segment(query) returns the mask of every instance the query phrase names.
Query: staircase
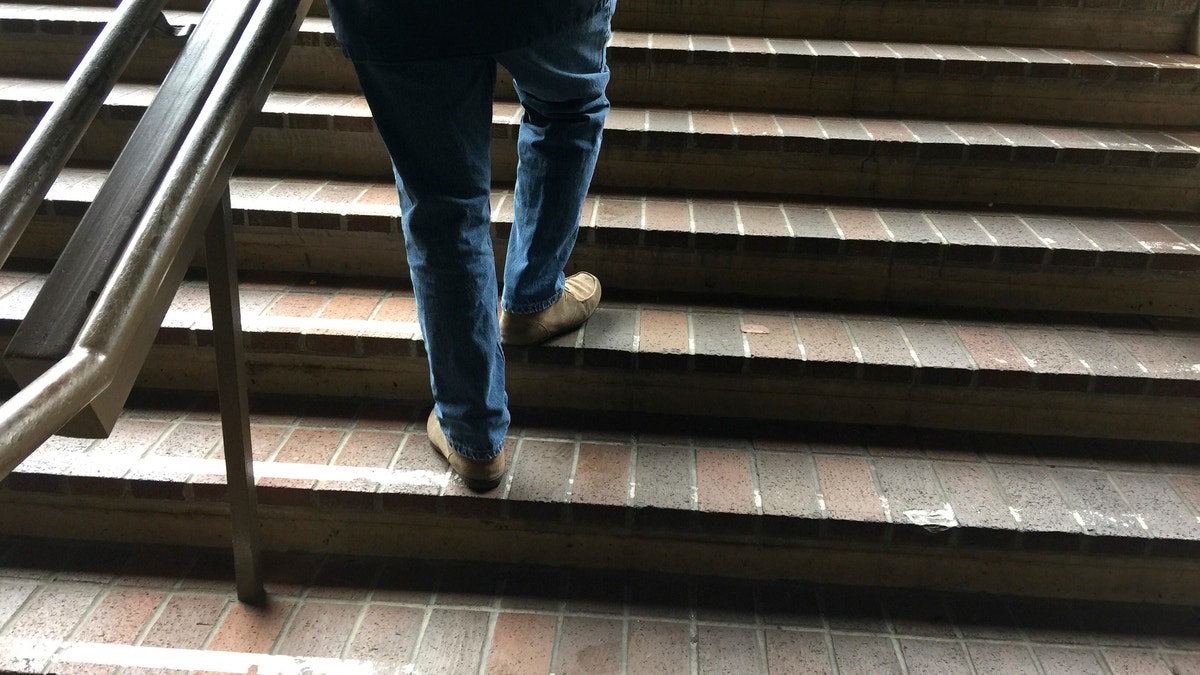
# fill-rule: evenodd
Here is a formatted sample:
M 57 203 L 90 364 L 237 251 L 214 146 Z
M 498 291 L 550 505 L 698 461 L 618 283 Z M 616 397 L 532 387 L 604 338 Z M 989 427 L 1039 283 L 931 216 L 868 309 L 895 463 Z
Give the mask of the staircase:
M 537 348 L 508 350 L 514 466 L 500 490 L 484 496 L 469 493 L 430 451 L 422 427 L 430 396 L 386 154 L 321 5 L 305 24 L 232 182 L 265 544 L 273 550 L 526 562 L 572 567 L 671 570 L 730 577 L 1186 605 L 1200 602 L 1200 193 L 1200 57 L 1188 53 L 1197 4 L 1175 0 L 976 2 L 845 0 L 621 0 L 609 54 L 613 108 L 572 268 L 597 273 L 606 299 L 585 329 Z M 109 440 L 52 439 L 0 486 L 3 535 L 218 545 L 227 540 L 211 331 L 202 271 L 181 287 L 126 414 Z M 181 45 L 174 38 L 150 37 L 89 132 L 0 281 L 0 336 L 9 337 Z M 111 10 L 63 1 L 0 5 L 0 162 L 11 160 Z M 509 231 L 519 105 L 502 75 L 493 116 L 494 215 L 498 253 Z M 176 0 L 167 15 L 176 25 L 197 21 L 203 2 Z

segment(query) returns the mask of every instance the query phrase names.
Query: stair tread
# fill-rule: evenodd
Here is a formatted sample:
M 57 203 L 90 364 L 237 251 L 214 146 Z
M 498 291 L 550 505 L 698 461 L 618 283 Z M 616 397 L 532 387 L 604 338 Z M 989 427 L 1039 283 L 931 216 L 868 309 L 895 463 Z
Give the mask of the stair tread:
M 1157 52 L 1039 47 L 942 44 L 919 42 L 753 37 L 705 34 L 635 31 L 615 29 L 609 49 L 652 50 L 666 52 L 689 52 L 928 60 L 957 61 L 996 61 L 1003 62 L 1195 69 L 1200 67 L 1200 57 L 1184 52 Z M 15 3 L 0 3 L 0 19 L 17 19 L 48 24 L 65 21 L 100 25 L 110 20 L 115 13 L 114 9 L 101 7 L 38 5 Z M 309 16 L 301 27 L 301 34 L 332 36 L 333 28 L 328 18 Z M 173 25 L 197 24 L 202 13 L 168 9 L 163 13 Z M 18 31 L 19 25 L 14 23 L 8 29 Z M 331 40 L 325 43 L 333 47 L 336 43 Z
M 955 544 L 1027 550 L 1076 550 L 1087 540 L 1103 539 L 1115 551 L 1172 555 L 1200 544 L 1200 458 L 1188 444 L 1078 440 L 999 434 L 920 431 L 860 426 L 703 423 L 680 424 L 678 420 L 518 414 L 509 441 L 513 469 L 496 493 L 472 494 L 429 446 L 423 429 L 427 406 L 277 398 L 256 401 L 251 412 L 260 500 L 265 505 L 310 505 L 383 511 L 398 507 L 491 513 L 497 516 L 557 522 L 568 509 L 580 525 L 625 521 L 616 511 L 631 510 L 634 527 L 687 528 L 691 522 L 718 533 L 774 537 L 787 533 L 839 537 L 854 531 L 864 538 L 919 543 L 946 542 L 950 531 Z M 135 497 L 205 502 L 224 498 L 219 416 L 208 396 L 136 395 L 108 440 L 53 438 L 26 460 L 6 483 L 9 490 L 93 494 L 129 491 Z
M 616 29 L 610 43 L 610 57 L 620 58 L 622 50 L 635 51 L 713 53 L 882 59 L 887 60 L 921 60 L 951 62 L 985 62 L 1095 66 L 1113 66 L 1125 68 L 1180 69 L 1191 70 L 1200 69 L 1200 57 L 1183 52 L 1154 52 L 1038 47 L 941 44 L 918 42 L 752 37 L 703 34 L 635 31 Z M 98 28 L 116 13 L 113 8 L 77 6 L 10 3 L 0 3 L 0 20 L 9 19 L 48 24 L 65 21 L 94 24 Z M 306 18 L 301 28 L 301 45 L 325 35 L 324 44 L 335 48 L 332 25 L 328 18 L 312 16 Z M 168 9 L 163 13 L 173 25 L 196 24 L 202 13 Z M 27 28 L 14 23 L 7 30 Z
M 743 372 L 761 377 L 788 378 L 800 375 L 912 383 L 927 376 L 946 386 L 1084 391 L 1117 389 L 1126 393 L 1192 397 L 1200 388 L 1200 320 L 1164 318 L 1128 319 L 1120 317 L 1023 312 L 973 312 L 945 310 L 904 313 L 893 307 L 779 310 L 713 306 L 605 301 L 585 329 L 553 340 L 543 347 L 511 350 L 510 361 L 571 362 L 570 353 L 582 353 L 584 367 L 607 354 L 625 355 L 624 365 L 638 370 Z M 413 293 L 404 286 L 292 276 L 243 274 L 242 313 L 250 351 L 355 356 L 382 353 L 387 342 L 420 343 Z M 185 281 L 165 319 L 160 339 L 168 344 L 203 344 L 211 330 L 205 281 Z M 0 272 L 0 316 L 12 325 L 23 317 L 45 276 L 36 272 Z
M 909 145 L 971 146 L 1013 148 L 1027 147 L 1077 151 L 1200 155 L 1200 132 L 1184 129 L 1156 129 L 1144 127 L 1096 127 L 1040 123 L 958 121 L 864 116 L 779 114 L 767 112 L 740 112 L 632 107 L 613 107 L 606 122 L 606 131 L 704 135 L 757 139 L 777 139 Z M 285 126 L 284 118 L 327 118 L 331 126 L 319 127 L 343 129 L 337 119 L 364 120 L 353 129 L 374 133 L 369 108 L 361 95 L 288 91 L 273 91 L 266 103 L 258 126 Z M 65 86 L 60 80 L 8 77 L 0 77 L 0 101 L 51 103 Z M 152 84 L 118 84 L 105 102 L 107 107 L 146 108 L 159 88 Z M 518 102 L 496 101 L 493 107 L 493 124 L 514 129 L 519 125 L 522 112 Z
M 823 240 L 904 245 L 1007 247 L 1093 253 L 1089 266 L 1104 254 L 1185 258 L 1200 256 L 1200 219 L 1163 219 L 1141 216 L 1003 210 L 992 208 L 931 207 L 865 202 L 861 204 L 743 199 L 694 199 L 678 196 L 593 192 L 583 224 L 583 236 L 602 243 L 633 231 L 679 237 L 655 240 L 685 246 L 710 244 L 735 249 L 737 243 L 715 239 Z M 297 227 L 330 231 L 328 219 L 308 220 L 303 214 L 329 214 L 391 220 L 400 216 L 394 184 L 379 181 L 238 174 L 230 182 L 233 209 L 247 212 L 297 214 Z M 108 172 L 97 168 L 66 168 L 46 197 L 49 202 L 85 204 L 94 199 Z M 512 223 L 511 190 L 498 187 L 492 193 L 493 221 L 506 224 Z M 377 232 L 397 232 L 396 226 L 385 222 L 372 228 Z M 1066 264 L 1082 266 L 1079 260 L 1070 259 Z M 0 164 L 0 177 L 9 168 Z

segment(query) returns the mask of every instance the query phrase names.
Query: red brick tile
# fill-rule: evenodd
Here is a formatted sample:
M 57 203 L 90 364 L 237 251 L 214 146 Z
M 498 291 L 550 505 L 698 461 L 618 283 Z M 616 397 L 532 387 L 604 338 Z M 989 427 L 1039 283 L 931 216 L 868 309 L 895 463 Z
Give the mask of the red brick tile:
M 339 657 L 354 631 L 361 607 L 357 604 L 316 601 L 307 601 L 298 608 L 275 652 L 286 655 L 316 657 Z
M 477 671 L 483 658 L 483 646 L 486 640 L 488 628 L 488 613 L 475 611 L 435 609 L 431 614 L 416 655 L 415 671 L 423 673 L 438 673 L 450 675 Z
M 385 468 L 389 466 L 405 440 L 405 435 L 397 432 L 373 431 L 354 431 L 349 434 L 333 462 L 335 466 L 374 468 Z M 375 482 L 365 479 L 357 479 L 353 481 L 321 481 L 318 488 L 325 489 L 372 491 L 376 488 Z
M 923 383 L 932 384 L 961 385 L 969 384 L 971 375 L 976 370 L 976 365 L 955 333 L 950 327 L 943 324 L 925 323 L 903 323 L 901 328 L 920 365 L 920 376 Z
M 832 637 L 834 655 L 838 668 L 838 672 L 844 675 L 882 675 L 888 673 L 898 674 L 903 672 L 890 639 L 881 637 L 835 634 Z
M 1027 647 L 1019 644 L 968 642 L 967 647 L 975 667 L 976 672 L 980 675 L 1037 675 L 1038 670 Z
M 871 136 L 857 119 L 823 117 L 818 119 L 818 123 L 828 138 L 833 139 L 871 140 Z
M 911 381 L 915 364 L 903 334 L 898 325 L 886 322 L 854 319 L 846 319 L 845 324 L 854 340 L 862 358 L 865 376 L 869 379 L 905 382 Z
M 602 445 L 585 443 L 580 445 L 574 482 L 572 489 L 572 501 L 576 503 L 621 506 L 626 503 L 629 490 L 629 448 L 623 445 Z
M 1106 664 L 1113 675 L 1172 675 L 1173 671 L 1163 658 L 1154 652 L 1134 649 L 1125 649 L 1107 648 L 1102 650 L 1102 655 Z
M 21 672 L 39 672 L 53 654 L 56 647 L 53 641 L 66 638 L 83 618 L 103 587 L 96 584 L 55 584 L 44 589 L 28 601 L 22 610 L 4 628 L 3 637 L 7 639 L 37 639 L 50 641 L 41 646 L 32 646 L 20 653 L 0 653 L 0 668 L 17 669 Z
M 738 210 L 745 235 L 749 237 L 790 237 L 790 232 L 783 212 L 778 206 L 761 206 L 745 204 L 740 204 Z
M 795 334 L 792 319 L 787 316 L 759 314 L 748 314 L 743 317 L 742 329 L 749 344 L 751 357 L 755 359 L 790 360 L 799 359 L 798 339 Z
M 543 510 L 520 509 L 518 502 L 561 503 L 565 501 L 574 460 L 575 445 L 571 442 L 551 441 L 542 441 L 525 439 L 520 441 L 519 453 L 512 471 L 513 475 L 508 497 L 513 516 L 546 516 L 559 513 L 555 510 Z
M 1055 467 L 1050 470 L 1068 502 L 1073 507 L 1089 533 L 1122 537 L 1146 537 L 1147 533 L 1138 522 L 1136 515 L 1108 479 L 1106 472 Z
M 818 518 L 820 514 L 817 498 L 815 469 L 812 456 L 806 453 L 756 451 L 755 458 L 758 482 L 761 495 L 763 514 L 796 518 Z
M 1107 384 L 1103 381 L 1096 383 L 1097 391 L 1109 391 L 1120 383 L 1122 393 L 1141 393 L 1146 372 L 1128 350 L 1106 332 L 1069 329 L 1059 329 L 1059 333 L 1067 342 L 1075 353 L 1086 363 L 1093 374 L 1100 377 L 1121 378 L 1119 382 Z
M 689 205 L 685 202 L 679 201 L 663 201 L 648 199 L 645 203 L 645 219 L 646 229 L 673 232 L 687 232 L 691 229 Z
M 821 239 L 840 240 L 842 236 L 835 223 L 829 209 L 804 207 L 785 207 L 784 211 L 788 221 L 796 237 L 808 239 Z
M 690 629 L 687 623 L 650 621 L 634 619 L 630 621 L 626 665 L 626 672 L 630 675 L 687 675 L 691 673 Z
M 767 668 L 769 673 L 803 673 L 815 675 L 829 674 L 833 672 L 824 635 L 818 632 L 771 630 L 765 630 Z
M 938 518 L 947 501 L 942 492 L 931 463 L 922 459 L 880 457 L 873 460 L 880 491 L 888 501 L 893 521 L 899 523 L 923 524 L 922 519 L 931 517 Z
M 230 601 L 225 595 L 204 595 L 185 593 L 177 593 L 172 595 L 152 626 L 141 644 L 148 647 L 160 647 L 182 649 L 198 649 L 202 647 L 217 624 L 225 607 Z
M 557 675 L 597 675 L 620 672 L 622 656 L 622 621 L 616 620 L 564 617 L 558 638 L 553 667 L 551 671 Z
M 1200 476 L 1176 474 L 1171 476 L 1171 481 L 1179 491 L 1190 503 L 1194 511 L 1200 513 Z
M 765 671 L 763 657 L 755 629 L 702 625 L 697 628 L 697 672 L 701 675 L 714 675 L 722 673 L 761 673 Z
M 1175 232 L 1159 223 L 1131 221 L 1121 221 L 1121 226 L 1141 243 L 1148 250 L 1153 253 L 1163 253 L 1194 252 L 1193 248 Z
M 647 129 L 652 132 L 687 133 L 690 129 L 689 117 L 687 111 L 661 110 L 647 110 L 648 125 Z
M 744 113 L 733 113 L 733 121 L 738 134 L 745 136 L 780 136 L 781 132 L 772 115 Z
M 691 212 L 694 231 L 699 234 L 712 234 L 735 235 L 739 233 L 736 207 L 733 203 L 705 201 L 698 200 L 691 203 Z
M 909 673 L 926 673 L 930 675 L 952 675 L 971 671 L 965 651 L 958 641 L 944 641 L 901 639 L 900 643 L 901 651 Z
M 319 318 L 329 319 L 362 320 L 368 319 L 379 303 L 378 297 L 369 297 L 345 295 L 336 295 L 318 314 Z
M 692 492 L 693 452 L 687 448 L 652 446 L 642 445 L 638 450 L 633 505 L 640 507 L 655 507 L 669 509 L 692 510 Z
M 0 583 L 0 626 L 6 624 L 17 612 L 37 588 L 36 584 L 30 582 L 4 581 Z
M 1049 673 L 1069 673 L 1083 675 L 1108 675 L 1101 666 L 1097 659 L 1096 653 L 1090 650 L 1057 648 L 1042 646 L 1034 646 L 1034 653 L 1044 672 Z
M 1163 475 L 1144 473 L 1122 472 L 1109 472 L 1110 479 L 1128 502 L 1133 512 L 1140 515 L 1153 537 L 1186 540 L 1194 539 L 1197 532 L 1196 520 L 1185 502 L 1172 488 L 1170 479 Z
M 294 603 L 279 599 L 271 601 L 265 608 L 256 608 L 241 604 L 233 604 L 219 626 L 207 649 L 217 651 L 228 651 L 248 653 L 268 653 L 276 641 L 293 609 Z
M 557 619 L 553 616 L 525 614 L 500 613 L 493 633 L 491 650 L 487 662 L 487 674 L 506 675 L 512 673 L 549 673 Z
M 694 132 L 698 134 L 709 134 L 730 135 L 734 133 L 734 129 L 732 116 L 727 114 L 693 113 L 691 117 Z
M 393 297 L 384 300 L 372 319 L 377 321 L 417 323 L 416 303 L 412 297 Z
M 1079 526 L 1075 520 L 1070 508 L 1059 496 L 1059 491 L 1045 468 L 1037 466 L 1018 466 L 993 464 L 993 470 L 999 483 L 1006 495 L 1014 516 L 1018 517 L 1023 531 L 1079 532 Z
M 701 511 L 710 512 L 753 514 L 755 510 L 753 491 L 750 478 L 748 457 L 745 452 L 722 450 L 697 449 L 696 454 L 696 462 L 698 497 L 698 506 Z
M 746 352 L 746 341 L 742 329 L 743 324 L 741 319 L 736 313 L 694 312 L 690 315 L 692 330 L 692 344 L 695 355 L 695 367 L 699 370 L 712 370 L 737 373 L 742 371 Z
M 101 600 L 75 637 L 77 641 L 113 644 L 132 644 L 164 599 L 164 594 L 157 592 L 128 589 L 114 589 Z
M 873 210 L 838 207 L 831 209 L 831 214 L 847 243 L 847 253 L 852 255 L 869 256 L 883 256 L 890 250 L 890 235 L 877 213 Z
M 1003 494 L 984 464 L 979 463 L 951 461 L 936 461 L 934 466 L 958 521 L 964 527 L 1000 530 L 1016 529 L 1017 526 L 1010 513 Z
M 689 349 L 689 336 L 687 315 L 681 312 L 672 312 L 652 310 L 643 310 L 641 314 L 639 353 L 688 354 Z
M 268 316 L 295 317 L 315 317 L 327 303 L 329 298 L 324 295 L 301 293 L 287 293 L 277 300 L 265 313 Z
M 865 459 L 816 455 L 815 462 L 821 492 L 824 498 L 825 509 L 830 518 L 881 522 L 886 519 L 878 495 Z
M 274 463 L 327 465 L 339 448 L 345 433 L 339 430 L 332 431 L 298 428 L 292 432 L 288 439 L 272 460 Z M 284 487 L 310 489 L 316 485 L 316 480 L 304 479 L 262 478 L 258 485 L 265 487 Z
M 344 658 L 371 662 L 379 672 L 390 672 L 399 666 L 410 662 L 424 617 L 424 610 L 390 605 L 371 604 L 365 610 L 358 626 L 345 651 Z
M 1053 376 L 1046 380 L 1039 378 L 1040 385 L 1044 388 L 1086 390 L 1089 373 L 1088 369 L 1063 337 L 1052 330 L 1040 328 L 1008 328 L 1007 333 L 1014 344 L 1027 358 L 1032 365 L 1033 371 L 1039 375 Z
M 1112 336 L 1154 376 L 1173 376 L 1185 379 L 1200 379 L 1200 373 L 1195 372 L 1187 361 L 1169 338 L 1156 335 L 1118 334 Z
M 981 386 L 1026 387 L 1032 383 L 1032 374 L 1026 361 L 1002 330 L 998 328 L 959 326 L 954 330 L 980 369 L 977 380 Z
M 844 324 L 838 320 L 814 317 L 798 316 L 796 321 L 807 369 L 815 375 L 844 377 L 853 376 L 858 360 Z

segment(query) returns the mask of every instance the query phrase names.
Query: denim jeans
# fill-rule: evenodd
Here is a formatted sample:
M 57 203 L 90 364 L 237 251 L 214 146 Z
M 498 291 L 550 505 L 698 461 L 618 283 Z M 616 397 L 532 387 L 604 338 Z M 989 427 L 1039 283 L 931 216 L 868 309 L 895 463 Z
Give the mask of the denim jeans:
M 436 412 L 451 447 L 460 454 L 475 459 L 493 458 L 501 451 L 509 422 L 503 355 L 499 335 L 497 299 L 509 313 L 533 313 L 553 305 L 563 293 L 565 266 L 576 239 L 585 196 L 595 165 L 609 103 L 604 93 L 609 77 L 605 54 L 615 0 L 610 0 L 606 8 L 586 23 L 519 49 L 486 56 L 397 63 L 354 62 L 359 79 L 393 163 L 399 193 L 408 261 L 429 365 Z M 492 99 L 498 62 L 511 72 L 524 113 L 519 132 L 515 211 L 504 273 L 503 297 L 499 297 L 491 237 L 490 190 Z

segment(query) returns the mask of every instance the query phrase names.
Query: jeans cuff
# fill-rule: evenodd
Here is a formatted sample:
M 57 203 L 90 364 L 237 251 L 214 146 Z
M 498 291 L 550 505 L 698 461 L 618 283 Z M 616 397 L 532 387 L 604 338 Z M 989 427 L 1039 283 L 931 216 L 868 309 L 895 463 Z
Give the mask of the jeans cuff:
M 561 289 L 549 300 L 525 305 L 508 307 L 505 302 L 501 303 L 503 310 L 511 314 L 533 314 L 544 310 L 556 304 L 562 296 L 566 289 Z
M 446 435 L 447 442 L 455 453 L 472 460 L 489 460 L 498 456 L 503 450 L 502 446 L 490 452 L 476 452 L 458 444 Z

